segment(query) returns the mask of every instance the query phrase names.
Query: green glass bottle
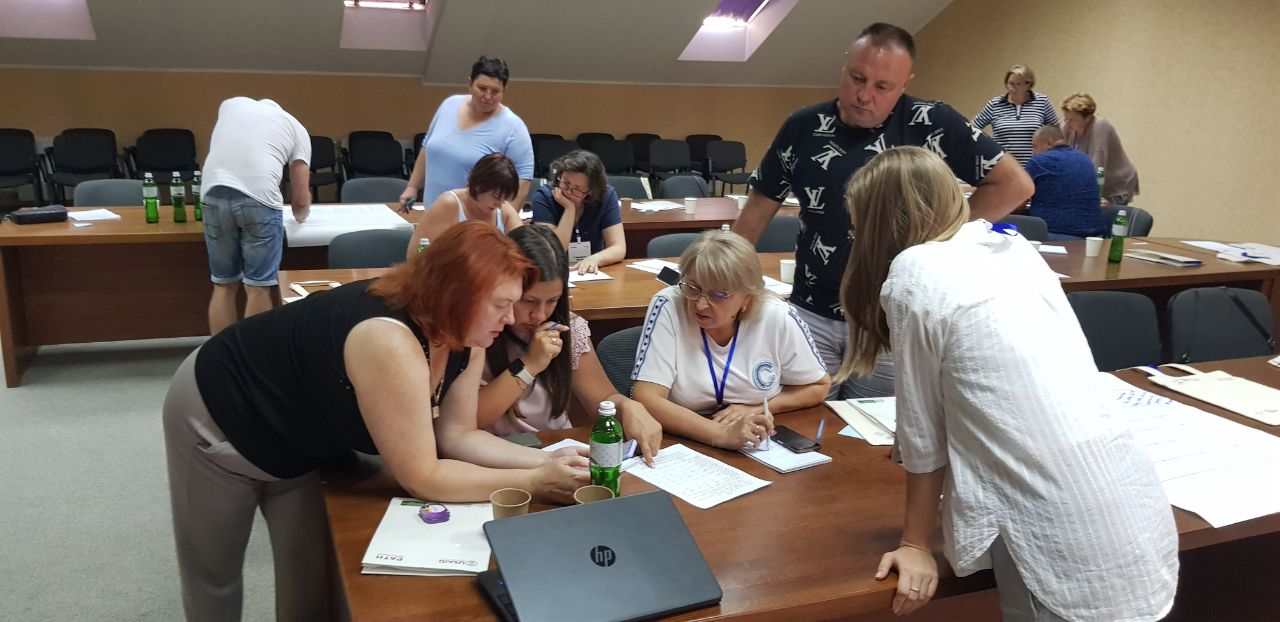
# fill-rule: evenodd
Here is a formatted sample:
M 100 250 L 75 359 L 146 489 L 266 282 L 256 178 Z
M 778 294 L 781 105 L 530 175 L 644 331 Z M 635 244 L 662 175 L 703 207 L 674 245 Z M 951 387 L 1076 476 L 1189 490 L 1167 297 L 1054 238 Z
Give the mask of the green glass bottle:
M 201 172 L 197 170 L 193 174 L 191 202 L 193 206 L 193 214 L 195 221 L 202 221 L 202 209 Z
M 158 189 L 155 183 L 152 173 L 149 172 L 144 174 L 143 187 L 143 204 L 145 212 L 145 222 L 151 224 L 159 223 L 158 201 Z
M 421 237 L 419 245 L 417 251 L 418 253 L 422 253 L 429 247 L 430 243 L 428 237 Z
M 1123 257 L 1124 249 L 1124 243 L 1129 227 L 1127 215 L 1125 210 L 1121 209 L 1118 212 L 1115 220 L 1112 226 L 1112 234 L 1108 257 L 1108 263 L 1119 263 Z
M 619 495 L 619 485 L 623 447 L 623 432 L 621 424 L 616 418 L 616 411 L 614 403 L 610 401 L 601 401 L 599 408 L 599 416 L 592 428 L 590 436 L 590 472 L 592 484 L 606 487 L 613 491 L 615 497 Z
M 171 202 L 173 206 L 173 219 L 175 223 L 182 223 L 186 222 L 185 198 L 185 185 L 180 176 L 179 172 L 175 171 L 172 174 L 170 189 Z
M 1096 171 L 1096 175 L 1098 188 L 1100 194 L 1102 193 L 1105 182 L 1105 172 L 1103 167 L 1097 167 Z

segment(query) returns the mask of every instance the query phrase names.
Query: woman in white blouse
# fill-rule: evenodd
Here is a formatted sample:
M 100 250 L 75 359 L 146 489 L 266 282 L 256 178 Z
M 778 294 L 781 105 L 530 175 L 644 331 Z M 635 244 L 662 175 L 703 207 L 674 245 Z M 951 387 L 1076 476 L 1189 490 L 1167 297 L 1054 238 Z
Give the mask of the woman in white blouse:
M 1098 374 L 1085 338 L 1056 277 L 1024 238 L 991 231 L 986 221 L 969 222 L 969 208 L 942 159 L 923 149 L 902 146 L 876 156 L 850 180 L 845 196 L 858 236 L 846 270 L 842 298 L 850 330 L 850 346 L 840 376 L 871 370 L 879 353 L 891 351 L 896 367 L 897 440 L 907 477 L 907 515 L 899 548 L 884 555 L 875 577 L 883 580 L 894 567 L 899 574 L 893 610 L 901 614 L 917 609 L 933 596 L 938 574 L 932 548 L 941 493 L 943 552 L 959 577 L 992 567 L 1006 620 L 1158 620 L 1171 610 L 1178 574 L 1177 535 L 1170 506 L 1152 464 L 1094 387 Z
M 682 282 L 677 286 L 667 288 L 654 295 L 646 314 L 633 373 L 633 394 L 668 431 L 717 447 L 737 449 L 749 444 L 759 446 L 773 431 L 773 414 L 815 406 L 825 399 L 831 382 L 806 326 L 792 307 L 765 290 L 755 248 L 737 233 L 715 230 L 706 232 L 687 248 L 681 258 Z

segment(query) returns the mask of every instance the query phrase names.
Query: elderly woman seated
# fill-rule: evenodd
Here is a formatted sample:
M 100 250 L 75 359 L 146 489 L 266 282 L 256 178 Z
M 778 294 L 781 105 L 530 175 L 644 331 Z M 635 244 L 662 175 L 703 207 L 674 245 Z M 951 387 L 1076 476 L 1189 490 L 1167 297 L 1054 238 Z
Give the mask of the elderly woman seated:
M 790 305 L 766 291 L 754 247 L 735 232 L 706 231 L 681 255 L 682 282 L 657 293 L 649 305 L 637 354 L 633 395 L 668 432 L 718 447 L 735 449 L 748 445 L 760 446 L 773 431 L 773 414 L 815 406 L 826 398 L 831 382 L 806 326 Z

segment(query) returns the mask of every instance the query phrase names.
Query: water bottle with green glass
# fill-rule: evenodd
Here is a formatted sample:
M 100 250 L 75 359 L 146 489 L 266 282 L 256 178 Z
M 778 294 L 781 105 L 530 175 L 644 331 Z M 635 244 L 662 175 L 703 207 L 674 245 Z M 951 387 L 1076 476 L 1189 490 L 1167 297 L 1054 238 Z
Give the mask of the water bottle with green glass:
M 1105 172 L 1103 167 L 1097 167 L 1096 174 L 1097 183 L 1099 192 L 1101 194 L 1103 190 L 1105 183 Z
M 424 252 L 429 246 L 430 243 L 428 237 L 421 237 L 417 251 L 419 253 Z
M 590 472 L 592 484 L 606 487 L 613 491 L 615 497 L 619 495 L 619 485 L 623 448 L 623 432 L 621 424 L 617 421 L 615 405 L 612 401 L 601 401 L 599 408 L 599 416 L 592 428 L 590 436 Z
M 193 174 L 191 202 L 193 206 L 193 216 L 196 221 L 202 221 L 202 207 L 201 172 L 197 170 Z
M 159 222 L 158 201 L 158 189 L 155 183 L 152 173 L 148 172 L 144 174 L 143 187 L 143 202 L 146 223 L 154 224 Z
M 1124 247 L 1124 242 L 1128 232 L 1129 224 L 1126 211 L 1122 209 L 1118 211 L 1115 221 L 1112 226 L 1112 234 L 1108 257 L 1108 263 L 1119 263 L 1123 257 Z
M 173 206 L 173 219 L 175 223 L 182 223 L 186 222 L 185 198 L 185 185 L 178 171 L 173 171 L 170 188 L 171 202 Z

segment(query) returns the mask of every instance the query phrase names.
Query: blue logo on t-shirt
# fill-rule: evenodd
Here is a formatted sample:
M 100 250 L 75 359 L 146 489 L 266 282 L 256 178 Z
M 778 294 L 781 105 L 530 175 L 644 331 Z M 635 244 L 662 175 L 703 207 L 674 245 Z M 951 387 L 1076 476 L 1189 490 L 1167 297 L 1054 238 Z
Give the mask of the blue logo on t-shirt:
M 756 363 L 752 369 L 752 381 L 756 388 L 762 390 L 767 390 L 772 388 L 775 384 L 777 380 L 777 373 L 775 365 L 772 361 L 765 360 Z

